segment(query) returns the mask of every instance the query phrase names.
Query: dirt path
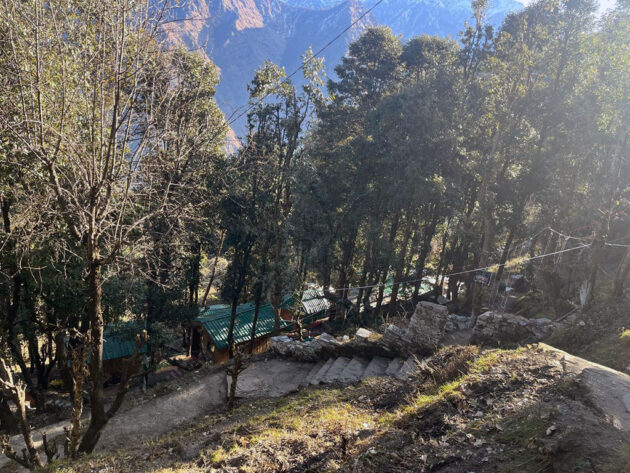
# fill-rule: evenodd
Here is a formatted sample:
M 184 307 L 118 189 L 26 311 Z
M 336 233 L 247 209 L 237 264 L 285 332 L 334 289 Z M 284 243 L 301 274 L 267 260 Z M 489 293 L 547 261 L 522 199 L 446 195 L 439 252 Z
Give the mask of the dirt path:
M 195 382 L 163 396 L 155 398 L 116 415 L 107 425 L 97 447 L 97 451 L 113 449 L 132 442 L 159 436 L 184 423 L 189 422 L 200 416 L 205 414 L 225 403 L 227 389 L 225 372 L 221 370 L 204 376 Z M 63 433 L 63 427 L 69 425 L 68 420 L 48 426 L 40 430 L 47 431 L 49 438 Z M 0 455 L 0 472 L 27 471 L 20 469 L 3 455 Z M 23 441 L 20 435 L 11 437 L 11 442 L 18 453 L 23 447 Z M 34 438 L 36 445 L 41 445 L 41 435 L 35 431 Z

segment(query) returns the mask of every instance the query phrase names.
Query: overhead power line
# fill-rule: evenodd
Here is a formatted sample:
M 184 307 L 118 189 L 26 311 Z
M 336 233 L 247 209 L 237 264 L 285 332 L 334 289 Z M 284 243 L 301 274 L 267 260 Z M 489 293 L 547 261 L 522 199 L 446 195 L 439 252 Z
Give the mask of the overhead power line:
M 585 244 L 577 247 L 556 251 L 523 259 L 518 263 L 523 263 L 528 261 L 535 260 L 546 257 L 590 247 L 592 244 Z M 448 277 L 482 271 L 508 265 L 509 261 L 504 263 L 499 263 L 483 267 L 476 268 L 464 271 L 445 274 L 444 277 Z M 336 291 L 340 291 L 354 289 L 365 289 L 383 286 L 387 283 L 376 283 L 378 284 L 354 287 L 335 288 Z M 420 282 L 426 278 L 419 278 L 412 280 L 404 280 L 398 281 L 397 284 L 406 284 Z M 394 282 L 390 284 L 395 284 L 396 282 Z

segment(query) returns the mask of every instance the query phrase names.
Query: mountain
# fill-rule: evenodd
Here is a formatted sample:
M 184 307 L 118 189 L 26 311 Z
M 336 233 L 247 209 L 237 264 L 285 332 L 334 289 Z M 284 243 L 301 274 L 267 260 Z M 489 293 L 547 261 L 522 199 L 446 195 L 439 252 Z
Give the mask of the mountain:
M 385 0 L 373 10 L 372 19 L 374 23 L 390 26 L 395 33 L 400 34 L 406 39 L 419 34 L 424 34 L 456 37 L 466 21 L 470 21 L 472 16 L 471 0 L 452 0 L 448 1 L 434 0 Z M 490 0 L 488 19 L 492 24 L 499 25 L 508 12 L 522 9 L 522 3 L 515 0 Z M 314 10 L 322 10 L 331 8 L 341 3 L 337 0 L 283 0 L 286 4 L 296 7 Z M 365 8 L 376 3 L 376 0 L 365 0 L 364 4 Z
M 183 0 L 175 11 L 175 20 L 165 26 L 168 39 L 173 45 L 181 45 L 197 51 L 213 61 L 220 71 L 221 81 L 216 92 L 219 105 L 227 117 L 235 116 L 246 108 L 248 98 L 247 87 L 257 67 L 267 59 L 285 67 L 288 74 L 299 66 L 301 56 L 310 46 L 317 51 L 367 11 L 376 0 Z M 334 75 L 334 67 L 345 53 L 348 44 L 359 36 L 366 27 L 380 24 L 389 26 L 405 39 L 421 34 L 457 37 L 465 22 L 471 20 L 472 12 L 469 0 L 385 0 L 363 18 L 324 52 L 327 76 Z M 498 26 L 508 12 L 522 8 L 522 4 L 514 0 L 490 0 L 489 20 Z M 245 131 L 245 117 L 232 124 L 236 133 L 242 135 Z

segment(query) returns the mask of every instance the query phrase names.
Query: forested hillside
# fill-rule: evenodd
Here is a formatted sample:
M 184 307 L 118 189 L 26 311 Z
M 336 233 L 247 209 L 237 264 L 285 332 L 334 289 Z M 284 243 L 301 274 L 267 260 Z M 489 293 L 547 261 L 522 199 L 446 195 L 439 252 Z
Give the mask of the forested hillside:
M 223 115 L 215 99 L 220 74 L 207 56 L 174 44 L 168 28 L 174 23 L 170 2 L 5 0 L 0 5 L 0 395 L 0 417 L 5 433 L 24 433 L 25 452 L 15 452 L 5 437 L 2 448 L 9 457 L 31 469 L 43 465 L 51 450 L 39 452 L 32 441 L 27 399 L 38 413 L 46 411 L 53 381 L 70 398 L 72 428 L 67 429 L 66 457 L 92 452 L 134 382 L 168 363 L 177 366 L 194 351 L 191 324 L 211 304 L 223 304 L 226 359 L 236 356 L 231 373 L 235 385 L 243 357 L 252 353 L 262 306 L 270 311 L 274 335 L 285 329 L 303 339 L 302 321 L 282 318 L 290 300 L 300 301 L 306 289 L 320 290 L 326 305 L 326 328 L 341 334 L 350 327 L 382 328 L 393 318 L 405 319 L 418 301 L 431 297 L 472 323 L 485 310 L 514 310 L 527 317 L 564 320 L 574 310 L 628 301 L 630 252 L 630 1 L 619 0 L 615 9 L 598 18 L 592 0 L 539 0 L 492 27 L 486 0 L 474 0 L 472 25 L 462 25 L 460 41 L 425 35 L 402 39 L 385 26 L 367 28 L 350 46 L 330 79 L 324 76 L 322 58 L 305 49 L 299 81 L 270 60 L 261 63 L 247 89 L 246 128 L 239 151 L 228 155 L 224 146 L 231 119 Z M 114 377 L 105 376 L 106 342 L 121 327 L 128 333 L 125 360 Z M 238 321 L 241 304 L 251 303 L 251 337 Z M 604 318 L 616 340 L 621 318 Z M 85 390 L 89 415 L 81 426 Z M 116 389 L 104 393 L 105 381 Z

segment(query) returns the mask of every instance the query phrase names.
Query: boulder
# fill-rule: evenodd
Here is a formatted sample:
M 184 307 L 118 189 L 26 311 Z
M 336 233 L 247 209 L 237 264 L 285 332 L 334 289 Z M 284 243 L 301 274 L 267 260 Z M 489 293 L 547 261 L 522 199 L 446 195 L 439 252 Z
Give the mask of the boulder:
M 393 324 L 389 324 L 378 343 L 384 347 L 385 351 L 386 350 L 399 355 L 407 355 L 411 353 L 412 342 L 407 335 L 407 331 Z
M 530 319 L 514 314 L 502 314 L 489 311 L 478 316 L 470 342 L 473 344 L 478 344 L 494 346 L 505 346 L 536 342 L 541 340 L 550 334 L 554 327 L 554 323 L 548 319 Z
M 286 336 L 277 336 L 270 339 L 270 349 L 275 352 L 284 357 L 291 358 L 301 361 L 317 361 L 319 358 L 319 347 L 316 340 L 301 343 Z
M 449 333 L 454 332 L 460 330 L 464 330 L 472 328 L 474 320 L 472 316 L 465 316 L 454 314 L 449 314 L 446 321 L 445 326 L 445 332 Z
M 418 303 L 409 323 L 406 333 L 412 344 L 412 348 L 414 352 L 424 354 L 433 352 L 439 344 L 444 334 L 448 314 L 448 310 L 445 306 L 424 301 Z
M 364 328 L 359 328 L 356 332 L 355 337 L 358 339 L 367 340 L 374 334 L 371 331 Z
M 301 361 L 314 361 L 342 356 L 351 357 L 355 355 L 370 359 L 376 356 L 391 358 L 399 356 L 407 357 L 413 354 L 426 355 L 434 352 L 443 336 L 448 314 L 448 310 L 445 306 L 424 301 L 417 305 L 406 330 L 395 325 L 389 325 L 382 335 L 360 327 L 352 339 L 347 336 L 336 338 L 325 332 L 315 339 L 305 342 L 299 342 L 285 336 L 271 338 L 271 349 L 284 357 L 290 358 Z M 463 320 L 454 319 L 458 324 L 463 325 L 469 323 L 467 319 Z

